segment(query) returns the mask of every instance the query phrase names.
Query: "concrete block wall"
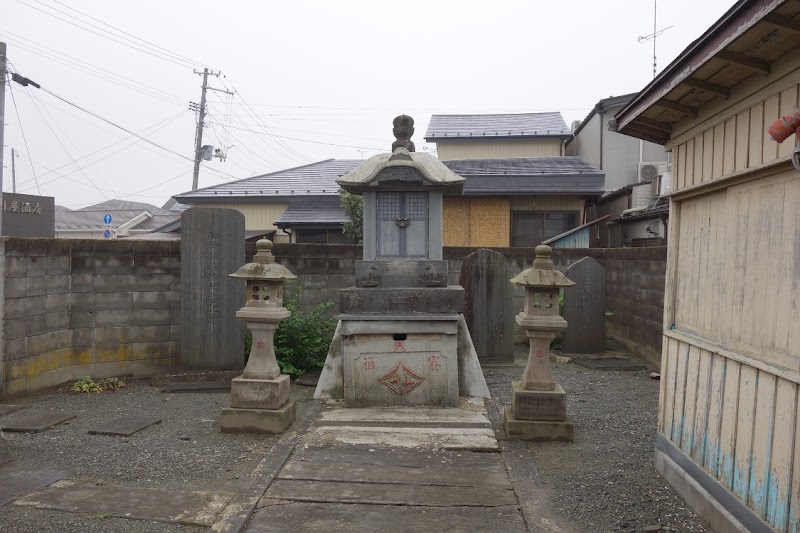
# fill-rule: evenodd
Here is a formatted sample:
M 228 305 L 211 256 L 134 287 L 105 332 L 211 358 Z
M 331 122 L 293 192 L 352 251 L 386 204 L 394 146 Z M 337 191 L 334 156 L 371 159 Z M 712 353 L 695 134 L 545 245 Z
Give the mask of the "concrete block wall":
M 96 378 L 129 374 L 146 375 L 177 366 L 179 350 L 180 290 L 179 243 L 113 240 L 107 241 L 52 239 L 26 239 L 4 238 L 0 240 L 4 260 L 0 264 L 3 325 L 0 342 L 3 350 L 0 359 L 0 396 L 10 396 L 28 393 L 89 375 Z
M 555 266 L 564 271 L 573 263 L 586 256 L 593 257 L 606 268 L 607 335 L 627 350 L 642 358 L 655 368 L 660 367 L 663 304 L 666 264 L 666 248 L 553 249 Z M 361 258 L 361 248 L 357 246 L 300 244 L 275 244 L 273 251 L 279 261 L 297 275 L 301 289 L 301 308 L 308 309 L 317 303 L 333 302 L 332 313 L 338 313 L 338 289 L 354 286 L 354 261 Z M 531 265 L 534 253 L 533 248 L 491 248 L 506 256 L 511 278 Z M 449 260 L 449 284 L 458 284 L 463 258 L 479 248 L 463 247 L 444 247 L 444 259 Z M 523 308 L 523 290 L 515 287 L 514 296 L 515 313 Z M 249 259 L 255 252 L 255 246 L 250 244 L 247 251 Z

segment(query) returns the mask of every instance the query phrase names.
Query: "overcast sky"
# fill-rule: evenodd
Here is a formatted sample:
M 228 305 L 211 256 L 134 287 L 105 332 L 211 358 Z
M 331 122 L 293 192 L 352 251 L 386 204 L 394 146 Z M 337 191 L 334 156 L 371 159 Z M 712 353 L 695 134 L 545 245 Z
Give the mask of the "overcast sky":
M 391 118 L 402 112 L 415 117 L 417 151 L 425 148 L 423 137 L 431 114 L 560 111 L 568 124 L 584 117 L 599 99 L 641 90 L 652 77 L 652 42 L 639 44 L 638 37 L 653 33 L 653 0 L 493 1 L 271 1 L 141 0 L 134 2 L 87 0 L 0 0 L 0 41 L 7 42 L 10 68 L 42 85 L 42 90 L 13 84 L 13 94 L 6 88 L 4 190 L 11 191 L 11 147 L 17 151 L 17 192 L 54 196 L 57 204 L 75 208 L 117 197 L 161 205 L 172 195 L 190 190 L 196 119 L 188 104 L 199 101 L 201 80 L 192 68 L 211 67 L 224 75 L 210 78 L 210 86 L 237 92 L 230 102 L 224 92 L 210 91 L 204 143 L 227 149 L 227 160 L 204 163 L 199 177 L 201 187 L 330 158 L 360 159 L 391 148 Z M 657 29 L 669 28 L 657 40 L 659 71 L 733 5 L 733 0 L 659 0 Z M 151 145 L 85 112 L 96 114 L 172 151 Z M 84 108 L 78 110 L 54 95 Z

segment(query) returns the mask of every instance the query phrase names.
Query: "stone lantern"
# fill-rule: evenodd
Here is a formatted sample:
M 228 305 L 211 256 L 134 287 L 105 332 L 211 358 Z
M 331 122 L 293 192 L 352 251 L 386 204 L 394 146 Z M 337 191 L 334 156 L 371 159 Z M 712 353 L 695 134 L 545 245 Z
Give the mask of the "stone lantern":
M 256 244 L 257 252 L 251 261 L 229 276 L 246 280 L 247 303 L 236 314 L 237 318 L 243 320 L 252 334 L 252 343 L 248 361 L 241 376 L 233 379 L 231 385 L 231 407 L 223 409 L 220 421 L 222 432 L 251 432 L 278 433 L 284 431 L 295 419 L 295 403 L 289 402 L 290 376 L 280 373 L 274 350 L 274 334 L 280 322 L 290 316 L 290 312 L 283 306 L 283 282 L 297 277 L 277 262 L 271 252 L 272 242 L 262 238 Z
M 510 281 L 525 288 L 524 310 L 516 316 L 516 322 L 525 329 L 530 345 L 527 365 L 520 381 L 512 383 L 512 405 L 505 410 L 505 426 L 508 436 L 529 440 L 572 440 L 573 427 L 566 417 L 566 396 L 563 387 L 553 380 L 550 363 L 550 345 L 558 332 L 566 329 L 567 323 L 559 314 L 559 294 L 561 289 L 575 284 L 555 268 L 551 258 L 552 250 L 548 245 L 536 246 L 532 268 L 527 269 Z

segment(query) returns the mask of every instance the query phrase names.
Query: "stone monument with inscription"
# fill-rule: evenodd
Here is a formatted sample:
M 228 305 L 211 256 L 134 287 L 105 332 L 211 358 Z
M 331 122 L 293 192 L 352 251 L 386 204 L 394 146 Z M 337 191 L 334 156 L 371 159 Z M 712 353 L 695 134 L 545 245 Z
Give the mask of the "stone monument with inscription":
M 262 238 L 256 244 L 257 252 L 251 261 L 229 276 L 246 281 L 247 304 L 236 312 L 236 317 L 245 322 L 252 335 L 251 350 L 242 376 L 233 379 L 231 385 L 231 407 L 221 409 L 220 427 L 223 432 L 279 433 L 285 431 L 295 420 L 295 403 L 290 400 L 290 377 L 280 372 L 274 349 L 274 334 L 280 322 L 290 316 L 290 312 L 283 306 L 283 283 L 297 278 L 285 267 L 276 262 L 271 252 L 272 242 Z
M 512 383 L 512 405 L 505 408 L 505 430 L 508 437 L 526 440 L 562 440 L 571 441 L 573 437 L 573 425 L 566 417 L 566 394 L 562 386 L 553 380 L 550 363 L 550 346 L 557 332 L 567 328 L 567 323 L 559 314 L 559 289 L 574 286 L 573 282 L 555 268 L 551 258 L 552 250 L 548 245 L 538 245 L 535 250 L 535 257 L 532 267 L 521 273 L 510 281 L 525 288 L 524 310 L 517 315 L 516 322 L 524 328 L 529 340 L 529 352 L 527 365 L 520 381 Z
M 568 321 L 568 326 L 563 335 L 562 344 L 562 352 L 566 354 L 593 354 L 605 352 L 605 314 L 606 310 L 605 293 L 605 270 L 601 264 L 591 257 L 584 257 L 569 267 L 565 275 L 576 284 L 565 289 L 564 318 Z
M 466 256 L 460 271 L 460 285 L 464 287 L 466 298 L 465 319 L 480 362 L 514 362 L 513 347 L 513 288 L 510 283 L 506 259 L 502 254 L 493 250 L 480 249 Z
M 245 282 L 228 276 L 234 272 L 245 262 L 245 245 L 244 216 L 236 210 L 217 208 L 198 208 L 194 207 L 183 212 L 181 219 L 181 333 L 180 366 L 185 369 L 236 370 L 244 367 L 244 325 L 235 318 L 236 311 L 244 304 Z
M 461 286 L 447 286 L 448 262 L 442 259 L 442 198 L 444 194 L 460 194 L 465 180 L 451 171 L 433 155 L 413 151 L 413 118 L 403 115 L 394 119 L 392 153 L 375 155 L 336 181 L 344 190 L 363 196 L 364 210 L 363 239 L 363 260 L 355 262 L 356 286 L 340 291 L 340 319 L 314 398 L 343 398 L 347 407 L 380 406 L 458 406 L 460 396 L 488 397 L 489 393 L 463 317 L 464 291 Z

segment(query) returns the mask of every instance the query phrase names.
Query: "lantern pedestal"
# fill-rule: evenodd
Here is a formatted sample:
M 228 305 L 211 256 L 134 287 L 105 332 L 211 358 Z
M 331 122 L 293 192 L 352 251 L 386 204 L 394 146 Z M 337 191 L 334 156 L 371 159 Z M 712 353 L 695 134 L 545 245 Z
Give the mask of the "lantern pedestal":
M 572 441 L 574 433 L 573 425 L 566 417 L 566 394 L 562 386 L 555 382 L 552 375 L 550 359 L 550 346 L 557 332 L 566 329 L 567 323 L 559 314 L 559 289 L 574 284 L 554 268 L 549 247 L 541 245 L 536 247 L 536 257 L 532 267 L 510 281 L 526 288 L 525 310 L 516 317 L 516 322 L 525 329 L 530 348 L 527 365 L 520 381 L 512 382 L 512 404 L 504 410 L 504 427 L 508 438 L 543 441 L 552 440 Z
M 247 304 L 236 313 L 237 317 L 245 322 L 252 335 L 251 351 L 242 376 L 233 379 L 231 385 L 231 407 L 221 409 L 220 428 L 222 432 L 282 433 L 296 420 L 296 404 L 290 401 L 290 377 L 281 373 L 274 350 L 274 335 L 279 323 L 290 316 L 290 312 L 282 306 L 283 280 L 296 278 L 293 274 L 275 262 L 270 250 L 272 243 L 266 240 L 257 242 L 257 252 L 253 263 L 247 264 L 231 276 L 246 279 L 250 298 Z

